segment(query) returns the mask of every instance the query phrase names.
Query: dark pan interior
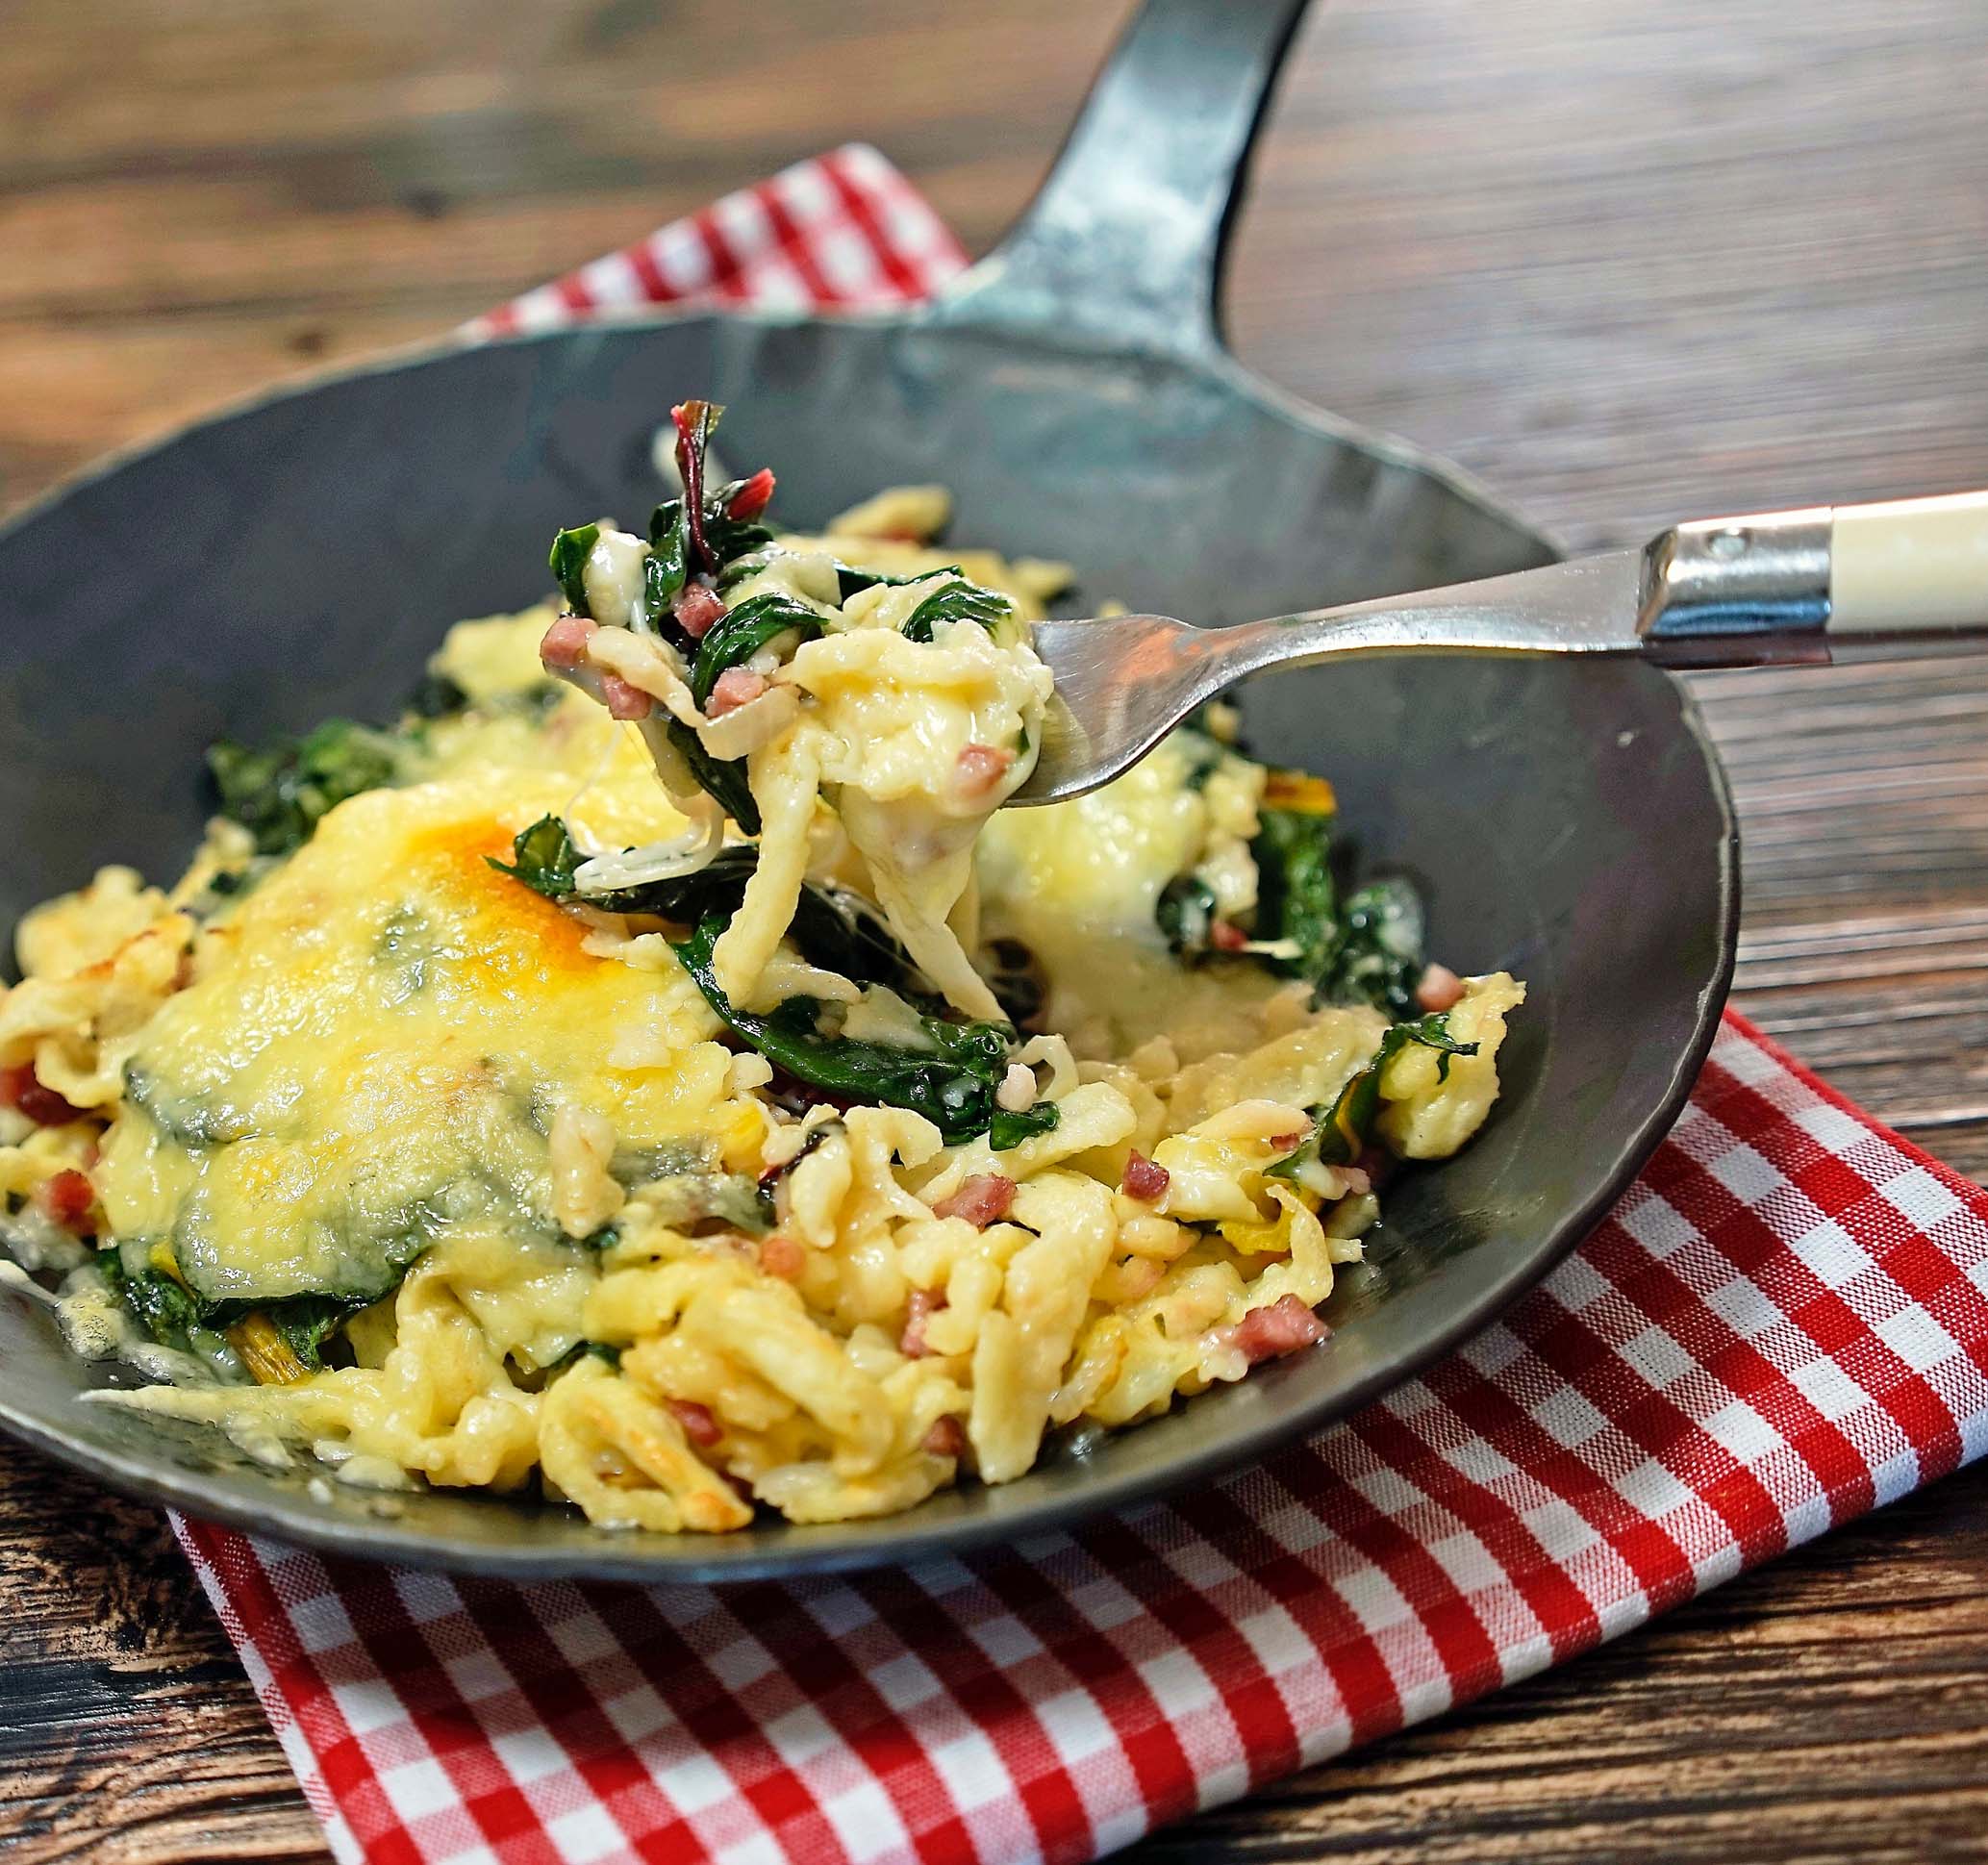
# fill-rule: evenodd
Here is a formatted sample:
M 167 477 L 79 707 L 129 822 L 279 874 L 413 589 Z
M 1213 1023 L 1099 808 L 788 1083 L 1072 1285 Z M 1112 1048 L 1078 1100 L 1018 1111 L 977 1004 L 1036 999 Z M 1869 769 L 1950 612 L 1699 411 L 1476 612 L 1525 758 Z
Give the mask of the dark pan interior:
M 1228 364 L 1088 354 L 973 331 L 699 316 L 452 352 L 334 381 L 211 422 L 75 487 L 0 535 L 0 699 L 8 733 L 0 802 L 13 831 L 5 920 L 114 859 L 169 879 L 198 835 L 200 750 L 222 731 L 256 738 L 339 713 L 390 717 L 448 621 L 522 605 L 544 592 L 543 546 L 558 524 L 607 514 L 636 523 L 658 495 L 649 439 L 672 400 L 702 391 L 733 404 L 718 447 L 732 467 L 776 466 L 784 520 L 810 524 L 885 483 L 941 479 L 958 493 L 957 538 L 1079 564 L 1083 594 L 1218 622 L 1523 567 L 1551 556 L 1541 539 L 1442 473 L 1278 402 Z M 255 1469 L 214 1436 L 145 1424 L 73 1398 L 113 1375 L 68 1359 L 38 1308 L 0 1302 L 0 1423 L 127 1487 L 299 1538 L 464 1568 L 711 1577 L 875 1561 L 1021 1532 L 1243 1462 L 1378 1390 L 1491 1314 L 1580 1235 L 1652 1147 L 1696 1070 L 1729 975 L 1734 903 L 1732 833 L 1721 778 L 1678 688 L 1648 668 L 1415 658 L 1274 677 L 1245 695 L 1253 749 L 1333 777 L 1350 824 L 1375 851 L 1431 883 L 1434 950 L 1461 970 L 1511 966 L 1533 989 L 1507 1050 L 1506 1096 L 1484 1137 L 1457 1161 L 1400 1180 L 1368 1266 L 1346 1278 L 1328 1345 L 998 1490 L 965 1489 L 887 1523 L 752 1530 L 719 1542 L 603 1536 L 566 1513 L 439 1494 L 380 1500 Z

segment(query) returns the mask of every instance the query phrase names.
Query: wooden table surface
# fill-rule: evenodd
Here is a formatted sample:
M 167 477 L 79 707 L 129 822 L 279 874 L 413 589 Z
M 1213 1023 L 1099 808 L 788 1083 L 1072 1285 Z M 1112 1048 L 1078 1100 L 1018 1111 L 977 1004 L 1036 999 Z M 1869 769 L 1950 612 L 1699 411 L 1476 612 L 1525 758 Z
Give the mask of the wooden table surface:
M 1454 456 L 1577 545 L 1629 541 L 1672 517 L 1988 484 L 1988 6 L 1967 0 L 1347 0 L 1308 21 L 1271 123 L 1232 269 L 1230 327 L 1242 356 L 1299 393 Z M 12 0 L 0 50 L 0 498 L 16 502 L 99 452 L 289 372 L 421 338 L 779 164 L 851 136 L 882 145 L 979 248 L 1025 198 L 1121 13 L 1120 0 Z M 1561 1671 L 1147 1841 L 1135 1859 L 1920 1860 L 1988 1853 L 1988 1476 L 1965 1473 Z M 1737 1001 L 1841 1087 L 1966 1172 L 1988 1175 L 1988 662 L 1701 680 L 1745 819 L 1747 901 Z M 228 1646 L 159 1519 L 12 1448 L 0 1452 L 0 1849 L 15 1859 L 321 1860 L 324 1847 Z

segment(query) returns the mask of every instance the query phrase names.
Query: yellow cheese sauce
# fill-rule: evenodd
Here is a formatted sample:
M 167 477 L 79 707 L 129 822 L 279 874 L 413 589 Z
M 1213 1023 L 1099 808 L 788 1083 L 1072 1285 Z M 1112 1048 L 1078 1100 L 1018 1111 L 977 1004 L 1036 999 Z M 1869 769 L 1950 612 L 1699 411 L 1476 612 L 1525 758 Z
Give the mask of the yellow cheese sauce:
M 1377 1213 L 1384 1161 L 1453 1153 L 1491 1112 L 1498 1040 L 1523 988 L 1503 975 L 1459 981 L 1381 942 L 1385 1003 L 1296 911 L 1328 884 L 1271 862 L 1266 825 L 1286 793 L 1216 729 L 1182 731 L 1119 782 L 1067 806 L 991 814 L 1028 768 L 1048 681 L 1025 636 L 1065 572 L 929 542 L 944 495 L 927 487 L 885 494 L 821 534 L 756 544 L 741 572 L 685 586 L 720 619 L 759 595 L 800 606 L 805 624 L 754 648 L 733 715 L 692 693 L 700 651 L 642 608 L 649 542 L 604 526 L 574 556 L 575 615 L 556 604 L 452 628 L 430 666 L 435 706 L 362 742 L 364 780 L 306 771 L 233 809 L 170 893 L 113 869 L 21 927 L 22 983 L 0 998 L 0 1196 L 18 1272 L 64 1308 L 79 1351 L 123 1354 L 162 1382 L 103 1400 L 214 1423 L 265 1455 L 315 1456 L 348 1481 L 532 1490 L 610 1528 L 723 1532 L 768 1508 L 799 1523 L 894 1512 L 959 1479 L 1012 1480 L 1062 1428 L 1123 1426 L 1318 1337 L 1311 1316 Z M 730 764 L 762 820 L 755 835 L 716 811 L 698 765 Z M 671 887 L 707 886 L 728 859 L 746 879 L 718 911 L 667 909 Z M 1328 837 L 1330 792 L 1315 784 L 1289 831 Z M 971 587 L 925 631 L 913 618 L 962 576 Z M 567 867 L 527 859 L 528 835 L 557 831 Z
M 127 1063 L 127 1094 L 92 1177 L 113 1235 L 168 1245 L 182 1277 L 209 1300 L 385 1293 L 409 1253 L 454 1222 L 499 1215 L 532 1234 L 555 1234 L 545 1137 L 558 1107 L 569 1101 L 603 1111 L 625 1147 L 717 1136 L 742 1158 L 761 1137 L 748 1118 L 717 1122 L 731 1056 L 712 1040 L 717 1021 L 676 968 L 649 970 L 586 949 L 599 936 L 581 920 L 491 869 L 488 857 L 508 855 L 515 830 L 561 794 L 560 786 L 514 773 L 506 817 L 492 817 L 487 785 L 472 778 L 366 794 L 333 811 L 308 844 L 207 935 L 195 980 L 164 1004 Z M 654 1037 L 653 1063 L 619 1069 L 608 1060 L 617 1031 Z

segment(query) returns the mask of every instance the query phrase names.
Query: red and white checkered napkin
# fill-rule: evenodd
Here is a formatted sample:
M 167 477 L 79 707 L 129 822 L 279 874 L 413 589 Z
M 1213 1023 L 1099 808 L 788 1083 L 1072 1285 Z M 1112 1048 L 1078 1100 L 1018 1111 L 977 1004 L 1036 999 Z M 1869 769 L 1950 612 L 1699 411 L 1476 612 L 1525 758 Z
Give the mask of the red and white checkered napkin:
M 197 1524 L 179 1530 L 339 1855 L 375 1861 L 976 1861 L 1087 1860 L 1169 1821 L 1569 1657 L 1810 1536 L 1946 1473 L 1988 1448 L 1988 1196 L 1874 1123 L 1731 1016 L 1679 1124 L 1606 1223 L 1539 1289 L 1448 1360 L 1315 1441 L 1204 1491 L 990 1555 L 794 1585 L 518 1587 L 332 1561 Z M 874 151 L 851 147 L 786 173 L 498 314 L 495 328 L 548 321 L 604 302 L 769 290 L 870 303 L 910 297 L 962 263 L 945 231 Z

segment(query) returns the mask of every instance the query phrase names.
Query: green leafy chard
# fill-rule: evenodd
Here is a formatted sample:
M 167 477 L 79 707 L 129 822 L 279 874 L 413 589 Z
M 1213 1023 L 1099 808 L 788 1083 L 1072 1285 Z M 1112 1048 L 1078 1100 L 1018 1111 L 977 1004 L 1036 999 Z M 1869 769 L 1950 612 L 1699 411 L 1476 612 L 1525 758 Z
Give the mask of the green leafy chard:
M 753 506 L 751 516 L 740 516 L 741 500 L 751 498 L 758 475 L 752 480 L 728 482 L 707 499 L 705 524 L 707 540 L 721 567 L 719 576 L 736 559 L 761 551 L 771 542 L 774 535 L 770 528 L 757 521 L 757 513 L 764 505 Z M 769 493 L 771 477 L 768 473 L 764 477 Z
M 1273 961 L 1278 970 L 1312 982 L 1317 1002 L 1370 1004 L 1396 1020 L 1411 1017 L 1416 1009 L 1415 989 L 1424 968 L 1423 915 L 1419 894 L 1408 880 L 1395 876 L 1371 882 L 1341 897 L 1334 870 L 1341 863 L 1328 789 L 1315 780 L 1281 771 L 1272 777 L 1272 793 L 1293 797 L 1296 807 L 1269 803 L 1259 811 L 1260 831 L 1252 846 L 1260 881 L 1255 926 L 1257 940 L 1288 943 L 1292 955 Z
M 671 410 L 677 431 L 676 457 L 684 492 L 655 508 L 649 530 L 652 572 L 644 593 L 652 621 L 660 621 L 672 599 L 693 576 L 704 572 L 721 584 L 732 561 L 766 547 L 774 534 L 757 520 L 772 491 L 772 475 L 766 471 L 709 490 L 704 484 L 710 442 L 724 414 L 723 405 L 692 400 Z
M 127 1270 L 117 1246 L 100 1248 L 95 1264 L 106 1282 L 149 1337 L 161 1345 L 186 1349 L 191 1331 L 205 1324 L 204 1304 L 179 1282 L 157 1269 L 145 1268 L 134 1273 Z
M 1211 886 L 1194 874 L 1181 874 L 1169 881 L 1158 896 L 1154 918 L 1171 951 L 1191 964 L 1211 950 L 1211 936 L 1219 904 Z
M 798 1081 L 837 1098 L 904 1107 L 933 1122 L 947 1144 L 958 1144 L 987 1132 L 995 1150 L 1007 1150 L 1028 1137 L 1054 1129 L 1060 1111 L 1050 1102 L 1015 1114 L 999 1108 L 994 1098 L 1010 1061 L 1010 1032 L 990 1023 L 955 1024 L 928 1015 L 918 1020 L 930 1049 L 915 1049 L 823 1034 L 818 1023 L 823 1007 L 815 999 L 797 996 L 767 1015 L 740 1011 L 729 1002 L 712 972 L 712 951 L 726 922 L 715 915 L 700 921 L 691 938 L 673 948 L 716 1014 L 749 1046 Z
M 675 599 L 701 574 L 723 585 L 737 559 L 768 545 L 773 534 L 757 520 L 772 491 L 770 471 L 708 490 L 705 475 L 710 441 L 724 412 L 720 405 L 692 400 L 671 410 L 677 430 L 676 458 L 686 492 L 655 507 L 648 525 L 649 551 L 643 561 L 642 586 L 632 619 L 636 630 L 662 638 L 688 656 L 695 654 L 696 643 L 675 618 Z M 599 525 L 582 525 L 556 534 L 549 562 L 568 607 L 577 615 L 590 616 L 583 568 L 599 536 Z
M 650 1182 L 643 1198 L 658 1222 L 686 1232 L 707 1220 L 750 1235 L 763 1235 L 772 1228 L 775 1221 L 770 1192 L 748 1175 L 728 1173 L 671 1174 Z
M 1258 900 L 1254 931 L 1258 941 L 1286 942 L 1296 949 L 1292 957 L 1277 962 L 1279 970 L 1318 984 L 1328 974 L 1339 937 L 1336 889 L 1332 868 L 1334 817 L 1330 813 L 1266 806 L 1259 812 L 1259 833 L 1251 848 L 1258 868 Z
M 680 646 L 689 646 L 688 637 L 681 637 L 681 631 L 665 625 L 669 619 L 674 597 L 684 589 L 692 573 L 690 528 L 682 499 L 672 499 L 656 507 L 649 527 L 650 553 L 643 565 L 643 617 L 650 629 L 668 635 Z
M 301 1296 L 264 1305 L 260 1312 L 270 1322 L 294 1355 L 307 1369 L 315 1371 L 323 1367 L 323 1348 L 352 1316 L 370 1303 L 366 1300 L 318 1296 Z
M 466 710 L 469 703 L 469 695 L 460 683 L 446 674 L 431 672 L 424 675 L 409 696 L 408 710 L 423 720 L 454 716 Z
M 947 565 L 935 569 L 919 570 L 902 574 L 889 574 L 850 565 L 837 559 L 835 565 L 841 601 L 845 604 L 854 595 L 870 587 L 905 587 L 941 574 L 964 577 L 959 565 Z
M 549 554 L 548 565 L 571 612 L 584 617 L 591 615 L 585 585 L 584 567 L 599 537 L 600 525 L 591 523 L 560 531 L 556 536 Z
M 1311 1110 L 1315 1126 L 1296 1153 L 1269 1170 L 1277 1176 L 1297 1177 L 1308 1161 L 1334 1167 L 1353 1164 L 1369 1145 L 1379 1110 L 1381 1079 L 1391 1061 L 1412 1044 L 1438 1051 L 1439 1077 L 1447 1078 L 1450 1057 L 1476 1055 L 1479 1045 L 1458 1043 L 1448 1035 L 1447 1013 L 1439 1013 L 1389 1027 L 1370 1062 L 1354 1073 L 1330 1104 Z
M 304 1294 L 271 1301 L 210 1301 L 198 1296 L 173 1275 L 148 1264 L 134 1271 L 128 1267 L 119 1247 L 101 1248 L 95 1263 L 109 1287 L 146 1334 L 160 1345 L 212 1358 L 228 1329 L 260 1316 L 306 1373 L 322 1369 L 326 1346 L 351 1317 L 373 1300 Z
M 491 867 L 513 877 L 548 898 L 562 900 L 576 893 L 575 871 L 584 858 L 572 841 L 563 819 L 548 814 L 515 836 L 513 863 L 507 864 L 492 856 L 485 857 Z M 616 911 L 608 902 L 612 896 L 603 896 L 598 902 L 604 911 Z
M 245 826 L 253 836 L 258 854 L 286 855 L 306 842 L 322 817 L 347 797 L 394 783 L 399 776 L 401 745 L 392 736 L 346 719 L 330 719 L 298 740 L 285 740 L 259 750 L 226 739 L 210 747 L 206 758 L 219 794 L 221 813 Z
M 1421 897 L 1411 882 L 1393 876 L 1364 885 L 1346 897 L 1337 943 L 1320 991 L 1329 1002 L 1369 1002 L 1395 1020 L 1411 1018 L 1418 1007 L 1415 992 L 1424 970 L 1424 919 Z
M 673 718 L 667 726 L 667 737 L 700 785 L 748 837 L 759 835 L 763 821 L 742 762 L 719 760 L 709 755 L 693 729 Z
M 697 872 L 581 896 L 575 873 L 584 858 L 560 818 L 547 816 L 516 836 L 512 864 L 489 858 L 491 865 L 555 901 L 576 896 L 605 912 L 653 915 L 692 926 L 711 915 L 728 919 L 737 909 L 757 865 L 758 849 L 750 844 L 728 847 Z M 861 983 L 882 983 L 918 994 L 924 986 L 916 965 L 874 908 L 850 890 L 810 882 L 803 886 L 789 934 L 809 962 Z
M 924 597 L 899 628 L 905 639 L 930 644 L 936 625 L 953 622 L 974 622 L 992 633 L 1014 614 L 1014 604 L 1008 597 L 958 575 Z
M 694 702 L 702 709 L 721 674 L 747 662 L 752 656 L 790 634 L 802 641 L 818 638 L 823 629 L 820 615 L 797 599 L 777 591 L 766 591 L 746 598 L 720 617 L 699 642 L 690 682 Z

